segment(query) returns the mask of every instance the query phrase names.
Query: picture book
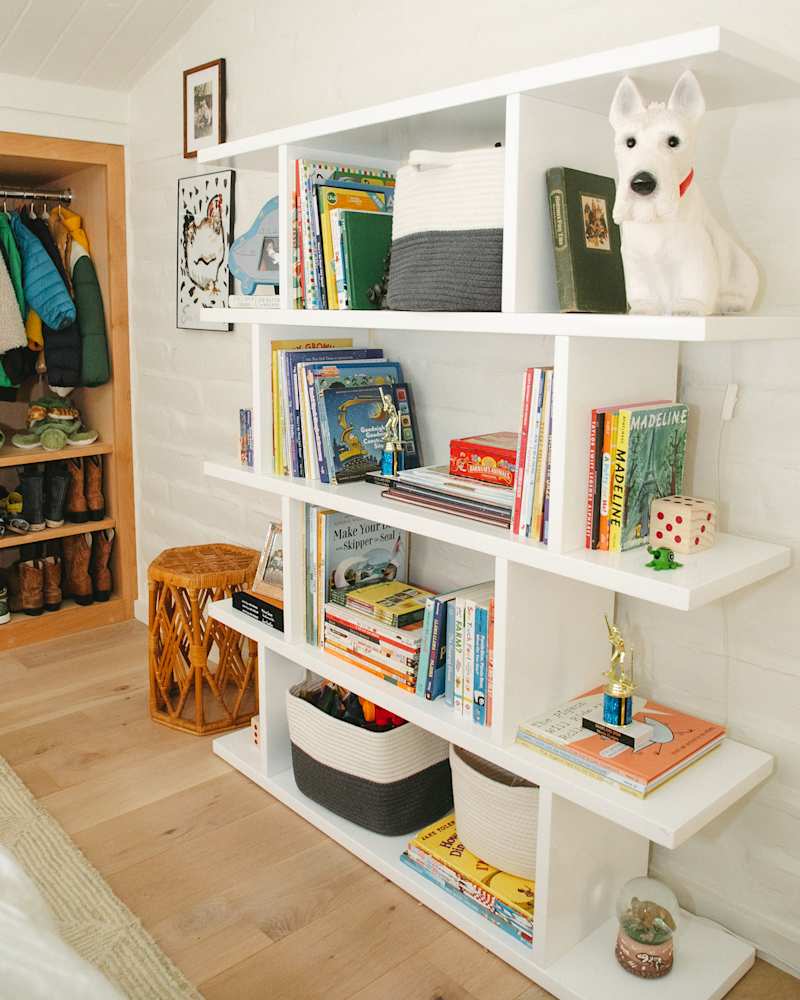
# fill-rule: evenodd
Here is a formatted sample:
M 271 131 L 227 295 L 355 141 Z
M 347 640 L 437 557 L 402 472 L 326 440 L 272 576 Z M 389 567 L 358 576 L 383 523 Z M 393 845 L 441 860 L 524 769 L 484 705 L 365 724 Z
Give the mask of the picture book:
M 390 211 L 393 204 L 393 188 L 354 184 L 343 181 L 332 181 L 318 184 L 316 188 L 324 265 L 327 309 L 339 309 L 334 258 L 334 247 L 331 230 L 330 213 L 333 209 L 345 209 L 367 213 L 380 213 Z M 391 221 L 387 225 L 391 232 Z
M 686 714 L 634 695 L 633 720 L 648 724 L 653 730 L 652 740 L 639 750 L 583 728 L 583 717 L 591 714 L 602 706 L 603 686 L 599 686 L 552 711 L 520 725 L 516 741 L 580 767 L 588 772 L 642 796 L 658 786 L 718 745 L 726 735 L 724 727 Z
M 647 544 L 650 529 L 649 518 L 651 500 L 682 493 L 687 435 L 688 407 L 684 404 L 671 404 L 648 409 L 620 410 L 620 434 L 617 444 L 617 455 L 624 463 L 624 493 L 620 535 L 620 547 L 622 551 Z
M 379 305 L 370 301 L 368 293 L 373 286 L 382 282 L 386 267 L 386 259 L 391 245 L 392 227 L 392 215 L 387 210 L 384 214 L 343 211 L 341 217 L 344 276 L 346 292 L 346 307 L 350 309 L 377 309 Z
M 380 467 L 385 438 L 385 425 L 389 416 L 384 409 L 379 385 L 348 388 L 330 388 L 322 393 L 321 407 L 325 412 L 324 420 L 327 425 L 327 432 L 323 438 L 329 481 L 339 484 L 363 479 L 367 473 L 377 471 Z M 411 392 L 406 383 L 390 386 L 400 418 L 400 427 L 406 467 L 413 467 L 420 464 L 419 444 L 415 426 Z
M 423 620 L 426 598 L 434 596 L 431 592 L 401 581 L 391 581 L 373 584 L 341 592 L 335 589 L 331 595 L 334 603 L 344 603 L 346 607 L 359 611 L 379 620 L 385 621 L 394 626 L 399 626 Z
M 561 312 L 627 313 L 627 303 L 621 252 L 621 233 L 612 216 L 616 188 L 614 179 L 565 167 L 554 167 L 546 174 L 559 301 Z

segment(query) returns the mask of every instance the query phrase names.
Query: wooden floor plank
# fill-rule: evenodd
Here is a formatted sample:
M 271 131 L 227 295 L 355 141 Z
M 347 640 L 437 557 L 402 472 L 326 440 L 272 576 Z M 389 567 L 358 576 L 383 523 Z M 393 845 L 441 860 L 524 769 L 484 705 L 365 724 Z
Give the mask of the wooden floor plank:
M 0 654 L 0 754 L 10 760 L 21 778 L 68 829 L 69 833 L 167 952 L 211 1000 L 498 1000 L 543 1000 L 549 995 L 411 898 L 212 755 L 209 740 L 177 733 L 149 721 L 147 705 L 146 629 L 130 622 Z M 759 960 L 726 1000 L 800 1000 L 800 982 Z

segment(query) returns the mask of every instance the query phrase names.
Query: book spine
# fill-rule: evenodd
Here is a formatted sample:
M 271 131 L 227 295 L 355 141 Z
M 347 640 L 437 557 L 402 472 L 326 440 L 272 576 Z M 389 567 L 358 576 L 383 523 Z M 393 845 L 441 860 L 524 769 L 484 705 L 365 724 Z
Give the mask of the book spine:
M 475 644 L 475 620 L 476 604 L 474 600 L 465 599 L 464 634 L 464 682 L 463 691 L 462 714 L 471 718 L 474 698 Z
M 312 178 L 310 182 L 310 200 L 313 236 L 313 252 L 316 278 L 317 282 L 317 297 L 319 309 L 326 309 L 328 305 L 326 290 L 325 266 L 321 222 L 316 182 Z
M 464 687 L 464 598 L 456 598 L 456 606 L 454 628 L 454 709 L 457 715 L 461 715 L 463 711 Z
M 561 312 L 575 312 L 579 310 L 573 260 L 569 240 L 568 209 L 566 197 L 566 181 L 564 168 L 558 167 L 547 170 L 547 183 L 557 285 Z
M 547 459 L 546 463 L 544 489 L 544 495 L 542 519 L 542 528 L 539 540 L 545 544 L 547 544 L 549 536 L 549 522 L 551 478 L 552 450 L 552 438 L 553 408 L 551 404 L 549 415 L 546 442 Z
M 302 215 L 300 205 L 301 167 L 300 160 L 294 160 L 295 172 L 295 183 L 293 195 L 294 213 L 293 249 L 295 254 L 294 264 L 296 277 L 295 308 L 304 308 L 304 273 L 302 251 Z
M 306 614 L 305 627 L 306 641 L 312 645 L 316 645 L 314 632 L 315 618 L 315 584 L 314 580 L 315 566 L 315 557 L 313 543 L 314 534 L 312 527 L 316 508 L 311 505 L 306 505 L 304 522 L 305 532 L 306 578 Z
M 600 519 L 598 549 L 606 552 L 609 547 L 609 525 L 608 521 L 611 475 L 611 465 L 613 453 L 615 428 L 616 428 L 616 414 L 608 411 L 605 416 L 604 427 L 601 481 Z
M 515 535 L 519 533 L 527 444 L 529 431 L 530 413 L 530 404 L 534 372 L 529 368 L 524 373 L 523 380 L 521 426 L 516 461 L 514 488 L 514 502 L 512 520 L 512 530 Z
M 446 636 L 445 675 L 445 701 L 447 705 L 453 706 L 454 702 L 455 660 L 455 631 L 456 599 L 447 603 Z
M 600 412 L 596 416 L 595 464 L 593 489 L 591 548 L 596 550 L 599 546 L 601 499 L 603 454 L 603 442 L 606 413 Z
M 477 607 L 475 614 L 475 658 L 473 704 L 473 720 L 480 725 L 486 725 L 487 652 L 488 624 L 488 612 L 486 608 Z
M 441 653 L 443 629 L 443 624 L 446 614 L 447 607 L 446 603 L 437 598 L 434 601 L 428 670 L 425 687 L 425 699 L 434 701 L 443 691 L 444 685 L 441 677 L 442 671 L 441 662 L 442 658 Z
M 534 384 L 531 397 L 531 414 L 526 452 L 521 515 L 519 534 L 524 537 L 528 537 L 532 516 L 533 491 L 536 471 L 537 452 L 539 437 L 539 427 L 541 419 L 541 407 L 543 398 L 544 374 L 543 369 L 535 368 Z
M 324 620 L 326 633 L 328 629 L 334 630 L 339 640 L 345 640 L 359 643 L 361 648 L 365 650 L 370 649 L 375 656 L 401 665 L 405 669 L 413 669 L 416 674 L 419 662 L 419 654 L 406 652 L 391 644 L 383 641 L 380 636 L 366 632 L 333 615 L 326 611 Z
M 425 697 L 425 689 L 432 656 L 431 644 L 435 598 L 428 598 L 425 605 L 422 641 L 420 651 L 416 688 L 417 697 Z
M 548 432 L 552 402 L 552 381 L 553 373 L 550 369 L 544 372 L 544 390 L 539 431 L 539 441 L 537 451 L 537 461 L 531 527 L 530 535 L 537 541 L 541 541 L 545 479 L 547 460 Z
M 627 471 L 627 459 L 630 424 L 630 410 L 620 410 L 617 419 L 616 438 L 614 450 L 614 459 L 611 474 L 611 479 L 609 505 L 609 551 L 617 552 L 621 551 L 621 532 L 624 515 L 624 505 Z
M 489 606 L 488 638 L 487 655 L 487 678 L 486 701 L 486 725 L 491 727 L 493 715 L 493 709 L 494 691 L 493 687 L 494 653 L 495 617 L 495 599 L 491 596 Z
M 337 309 L 342 310 L 347 309 L 345 287 L 343 238 L 343 222 L 341 210 L 334 210 L 330 213 L 331 235 L 333 250 L 333 256 L 337 301 Z
M 315 631 L 316 643 L 321 645 L 324 627 L 324 607 L 327 600 L 329 583 L 327 577 L 327 526 L 330 513 L 320 508 L 316 508 L 315 536 L 316 556 L 315 581 L 315 598 L 316 610 Z
M 585 530 L 585 548 L 592 549 L 592 535 L 593 517 L 595 502 L 596 456 L 598 432 L 598 419 L 599 415 L 597 410 L 593 410 L 591 414 L 588 469 L 587 484 L 587 496 Z
M 271 372 L 272 390 L 272 426 L 273 448 L 273 467 L 276 475 L 282 475 L 282 436 L 280 402 L 280 380 L 279 376 L 280 366 L 280 352 L 273 349 L 271 353 L 272 368 Z

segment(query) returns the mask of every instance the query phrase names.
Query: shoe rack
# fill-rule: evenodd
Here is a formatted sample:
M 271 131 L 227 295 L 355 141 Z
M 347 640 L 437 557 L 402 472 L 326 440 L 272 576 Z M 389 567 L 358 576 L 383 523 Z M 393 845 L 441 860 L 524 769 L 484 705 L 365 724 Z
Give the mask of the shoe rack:
M 7 433 L 7 443 L 0 450 L 0 480 L 10 488 L 17 481 L 13 470 L 22 465 L 98 454 L 103 456 L 103 486 L 106 514 L 103 520 L 78 524 L 70 523 L 21 536 L 6 535 L 0 539 L 0 562 L 4 567 L 17 559 L 19 546 L 112 527 L 116 531 L 111 563 L 113 590 L 110 600 L 82 607 L 65 598 L 60 610 L 36 616 L 14 613 L 9 623 L 0 626 L 0 651 L 132 618 L 133 603 L 137 590 L 133 499 L 125 214 L 124 147 L 116 145 L 5 132 L 0 133 L 0 182 L 3 186 L 42 190 L 72 190 L 72 208 L 82 216 L 103 296 L 112 376 L 106 385 L 91 389 L 77 388 L 71 396 L 86 426 L 99 431 L 99 439 L 92 445 L 49 452 L 39 449 L 24 451 L 11 446 L 9 430 L 23 427 L 29 397 L 40 394 L 36 383 L 24 386 L 16 403 L 0 402 L 0 424 Z

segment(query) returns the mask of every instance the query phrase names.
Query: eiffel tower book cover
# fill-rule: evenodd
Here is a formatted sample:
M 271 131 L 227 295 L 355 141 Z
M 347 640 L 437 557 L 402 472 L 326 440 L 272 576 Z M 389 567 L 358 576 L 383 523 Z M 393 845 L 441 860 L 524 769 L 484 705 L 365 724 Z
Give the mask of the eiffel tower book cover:
M 649 536 L 650 503 L 654 499 L 682 492 L 688 420 L 688 405 L 675 403 L 644 409 L 621 409 L 614 470 L 615 492 L 622 500 L 618 528 L 612 530 L 609 547 L 613 550 L 627 550 L 646 544 Z M 617 533 L 619 538 L 617 545 L 613 536 Z

